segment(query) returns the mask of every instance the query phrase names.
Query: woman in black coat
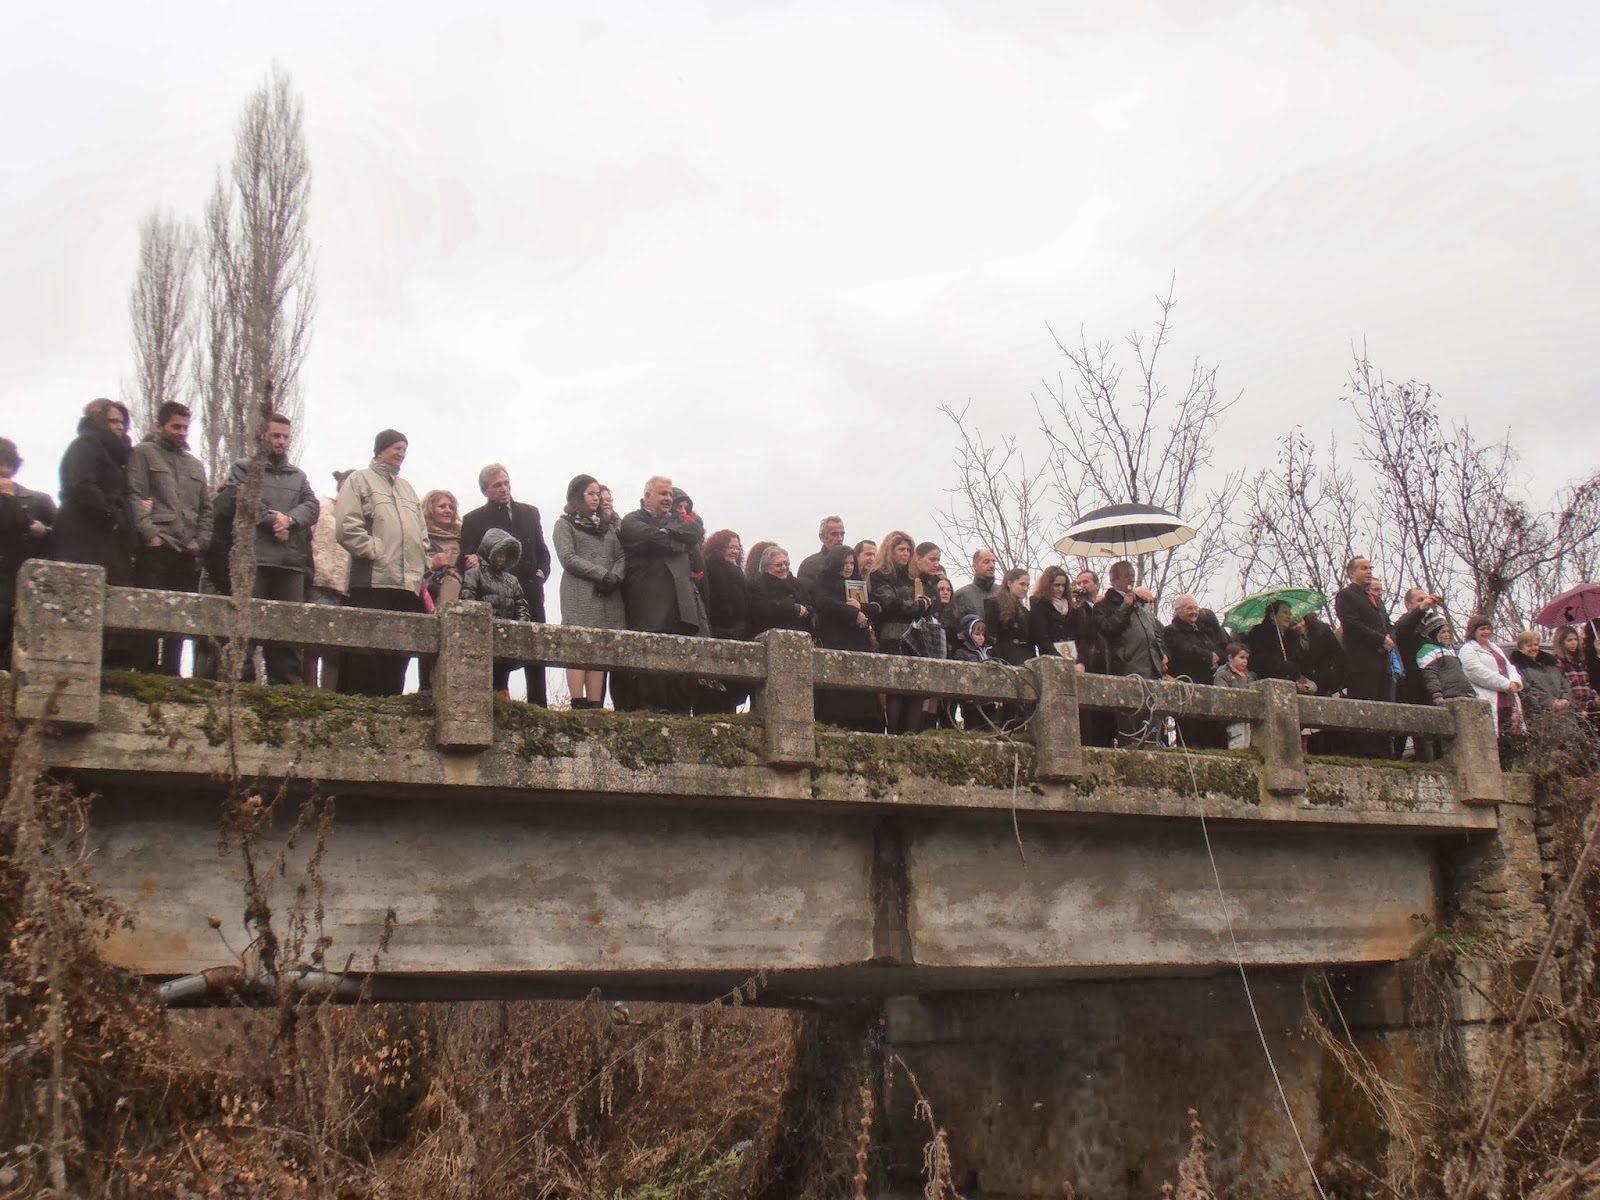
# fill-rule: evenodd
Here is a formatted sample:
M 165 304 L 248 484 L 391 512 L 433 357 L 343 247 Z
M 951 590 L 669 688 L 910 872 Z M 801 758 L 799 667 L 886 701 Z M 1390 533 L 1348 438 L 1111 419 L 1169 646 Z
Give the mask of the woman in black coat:
M 985 620 L 992 656 L 1018 667 L 1036 656 L 1030 628 L 1030 612 L 1025 602 L 1030 577 L 1025 569 L 1014 568 L 1007 571 L 996 594 L 984 601 Z
M 1304 677 L 1305 643 L 1292 626 L 1290 607 L 1287 601 L 1280 600 L 1269 603 L 1263 620 L 1249 632 L 1245 640 L 1250 652 L 1250 670 L 1260 679 L 1281 679 L 1293 681 Z
M 781 547 L 773 544 L 762 553 L 759 572 L 749 587 L 748 597 L 751 637 L 756 636 L 771 629 L 791 629 L 808 633 L 813 626 L 809 597 L 798 581 L 789 572 L 789 553 Z
M 749 627 L 748 598 L 749 585 L 741 565 L 743 550 L 739 535 L 730 529 L 718 530 L 707 537 L 703 546 L 708 594 L 707 606 L 710 637 L 731 640 L 747 640 Z
M 877 565 L 868 580 L 870 600 L 879 607 L 874 623 L 880 653 L 901 655 L 909 653 L 905 640 L 912 622 L 929 614 L 934 608 L 934 597 L 919 594 L 917 580 L 909 573 L 916 543 L 902 530 L 893 530 L 879 542 Z M 889 733 L 915 733 L 921 728 L 922 698 L 888 694 L 885 699 L 886 726 Z
M 878 606 L 851 598 L 845 581 L 854 577 L 855 553 L 851 547 L 841 545 L 828 549 L 812 587 L 818 641 L 824 649 L 852 652 L 870 652 L 872 636 L 870 620 Z M 876 693 L 819 689 L 816 693 L 816 718 L 820 721 L 860 732 L 883 732 L 885 723 Z
M 53 533 L 53 556 L 56 560 L 103 566 L 111 586 L 131 586 L 134 533 L 126 468 L 133 448 L 127 436 L 128 412 L 119 402 L 98 398 L 85 407 L 76 438 L 66 450 L 61 463 L 60 507 Z
M 1050 565 L 1042 572 L 1033 590 L 1028 611 L 1029 639 L 1038 656 L 1059 656 L 1056 646 L 1060 643 L 1073 640 L 1074 622 L 1070 620 L 1071 609 L 1068 594 L 1070 580 L 1063 568 L 1057 565 Z
M 708 625 L 711 637 L 730 640 L 747 640 L 749 636 L 749 587 L 742 565 L 743 549 L 739 534 L 723 528 L 709 535 L 703 544 Z M 696 713 L 733 713 L 750 694 L 745 684 L 708 680 L 697 683 L 694 705 Z

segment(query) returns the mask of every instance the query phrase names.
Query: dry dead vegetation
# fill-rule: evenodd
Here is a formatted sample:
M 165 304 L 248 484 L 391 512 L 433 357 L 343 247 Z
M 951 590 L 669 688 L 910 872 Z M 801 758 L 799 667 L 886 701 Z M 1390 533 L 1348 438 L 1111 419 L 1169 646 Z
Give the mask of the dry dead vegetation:
M 861 1013 L 801 1013 L 747 1007 L 759 994 L 759 978 L 704 1006 L 580 1002 L 395 1006 L 340 1003 L 284 985 L 256 1006 L 182 1012 L 158 1008 L 138 982 L 103 964 L 96 942 L 127 916 L 96 895 L 81 855 L 87 801 L 38 771 L 29 739 L 0 717 L 0 917 L 10 932 L 0 962 L 0 1196 L 212 1197 L 305 1196 L 405 1200 L 506 1197 L 660 1200 L 695 1197 L 864 1197 L 881 1181 L 872 1114 L 885 1072 L 901 1070 Z M 1318 1151 L 1326 1196 L 1581 1197 L 1600 1189 L 1600 995 L 1596 936 L 1600 887 L 1591 868 L 1600 831 L 1593 763 L 1546 754 L 1541 781 L 1552 908 L 1565 914 L 1549 947 L 1549 979 L 1523 1024 L 1558 1042 L 1554 1078 L 1535 1087 L 1513 1070 L 1486 1110 L 1460 1083 L 1407 1093 L 1332 1024 L 1318 1028 L 1382 1131 L 1364 1162 L 1340 1145 Z M 322 962 L 313 867 L 294 912 L 270 914 L 242 895 L 255 937 L 246 953 L 269 967 Z M 926 1197 L 957 1197 L 949 1144 L 931 1108 L 913 1085 L 928 1137 L 921 1188 Z M 276 800 L 242 793 L 229 825 L 256 872 L 278 870 L 278 853 L 250 843 Z M 1193 1113 L 1191 1150 L 1168 1193 L 1199 1200 L 1227 1194 L 1226 1182 L 1207 1178 L 1205 1137 Z M 333 828 L 330 808 L 314 803 L 301 809 L 297 836 L 322 840 Z M 1442 1070 L 1456 1061 L 1444 1021 L 1418 1032 Z M 1440 971 L 1456 956 L 1492 956 L 1493 945 L 1440 944 Z M 1223 1137 L 1249 1136 L 1211 1114 Z
M 437 1200 L 473 1197 L 630 1198 L 844 1195 L 852 1169 L 844 1098 L 860 1079 L 864 1043 L 807 1030 L 816 1017 L 748 1006 L 763 982 L 755 977 L 707 1005 L 614 1004 L 601 1001 L 440 1005 L 346 1004 L 284 984 L 248 1006 L 189 1011 L 160 1009 L 138 981 L 104 964 L 96 943 L 128 916 L 97 898 L 82 851 L 88 802 L 37 771 L 37 754 L 8 717 L 0 718 L 0 773 L 6 799 L 0 826 L 0 917 L 11 932 L 0 965 L 0 1200 L 23 1196 L 196 1197 L 318 1196 Z M 313 855 L 300 900 L 292 912 L 272 914 L 255 894 L 240 896 L 254 940 L 240 955 L 287 981 L 295 963 L 323 964 Z M 277 800 L 245 793 L 225 823 L 255 877 L 279 870 L 282 851 L 255 842 Z M 313 801 L 302 807 L 293 836 L 321 841 L 332 831 L 331 808 Z

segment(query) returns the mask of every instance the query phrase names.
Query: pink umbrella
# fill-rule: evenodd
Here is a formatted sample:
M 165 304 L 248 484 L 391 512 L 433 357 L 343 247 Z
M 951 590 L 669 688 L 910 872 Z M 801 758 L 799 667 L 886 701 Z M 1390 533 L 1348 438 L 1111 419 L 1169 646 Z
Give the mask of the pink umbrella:
M 1600 618 L 1600 583 L 1584 583 L 1562 593 L 1555 598 L 1541 611 L 1536 620 L 1539 625 L 1552 628 L 1564 625 L 1577 625 Z

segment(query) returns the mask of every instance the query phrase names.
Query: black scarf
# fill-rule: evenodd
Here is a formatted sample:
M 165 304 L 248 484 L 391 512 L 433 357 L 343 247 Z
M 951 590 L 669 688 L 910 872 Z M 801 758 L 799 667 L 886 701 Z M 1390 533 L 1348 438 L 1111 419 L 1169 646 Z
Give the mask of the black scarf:
M 569 512 L 562 515 L 577 530 L 596 537 L 602 537 L 610 528 L 610 523 L 601 520 L 598 512 L 579 514 Z

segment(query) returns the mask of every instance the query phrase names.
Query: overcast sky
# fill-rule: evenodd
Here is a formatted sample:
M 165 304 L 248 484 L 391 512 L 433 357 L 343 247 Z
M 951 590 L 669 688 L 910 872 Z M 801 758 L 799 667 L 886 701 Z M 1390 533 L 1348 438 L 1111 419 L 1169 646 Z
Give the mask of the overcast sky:
M 0 431 L 22 444 L 25 482 L 54 489 L 57 463 L 84 402 L 132 378 L 126 309 L 141 216 L 156 206 L 198 215 L 245 98 L 277 60 L 303 92 L 314 177 L 312 223 L 320 283 L 303 461 L 321 490 L 334 467 L 365 465 L 375 430 L 394 425 L 411 438 L 407 475 L 419 491 L 449 485 L 473 508 L 477 467 L 503 458 L 519 495 L 554 518 L 573 473 L 599 475 L 630 508 L 646 475 L 661 470 L 689 488 L 707 522 L 812 551 L 817 516 L 842 511 L 852 540 L 901 525 L 926 538 L 952 473 L 939 404 L 967 401 L 995 433 L 1026 426 L 1039 379 L 1061 365 L 1044 327 L 1113 338 L 1152 315 L 1151 297 L 1177 274 L 1177 352 L 1206 356 L 1243 398 L 1230 421 L 1230 453 L 1262 451 L 1291 422 L 1320 433 L 1346 420 L 1337 401 L 1355 338 L 1390 375 L 1431 380 L 1451 411 L 1495 430 L 1515 421 L 1527 468 L 1545 490 L 1594 468 L 1600 137 L 1600 5 L 1351 2 L 1308 8 L 1209 4 L 879 3 L 427 5 L 319 2 L 10 5 L 0 62 L 0 261 L 4 266 Z

